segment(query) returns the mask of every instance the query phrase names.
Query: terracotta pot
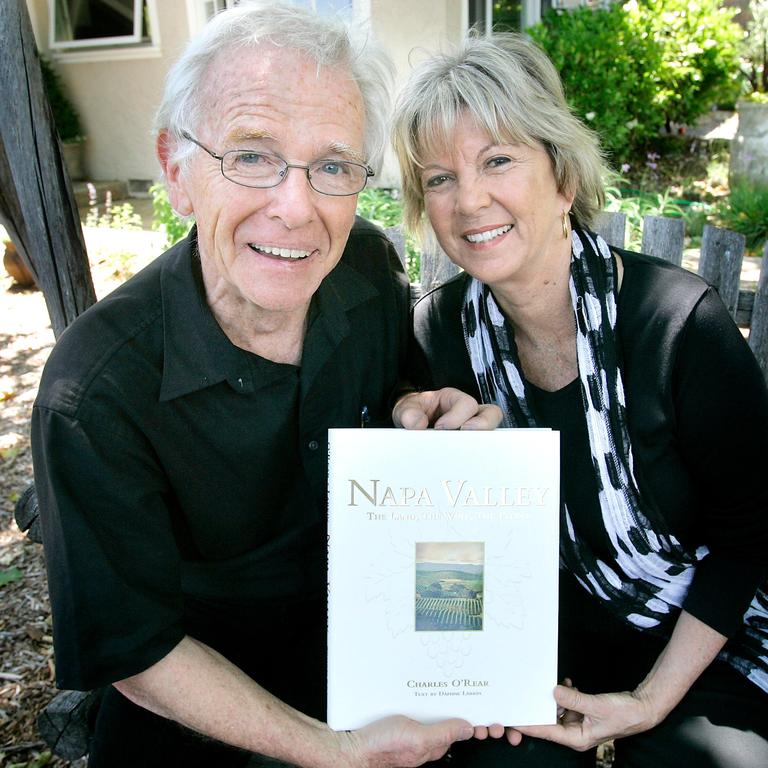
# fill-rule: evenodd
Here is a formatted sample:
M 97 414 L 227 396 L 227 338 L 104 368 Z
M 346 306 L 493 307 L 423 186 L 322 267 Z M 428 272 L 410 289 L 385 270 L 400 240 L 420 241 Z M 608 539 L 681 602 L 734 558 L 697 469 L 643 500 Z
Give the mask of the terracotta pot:
M 4 266 L 7 272 L 14 280 L 18 285 L 25 288 L 35 286 L 34 278 L 18 254 L 15 245 L 11 242 L 6 242 L 3 260 Z

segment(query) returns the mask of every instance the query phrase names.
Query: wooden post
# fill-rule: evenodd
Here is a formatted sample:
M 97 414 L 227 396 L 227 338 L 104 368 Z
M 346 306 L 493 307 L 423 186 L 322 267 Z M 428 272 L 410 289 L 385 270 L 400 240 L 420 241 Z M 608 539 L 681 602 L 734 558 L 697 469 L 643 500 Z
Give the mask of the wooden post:
M 76 203 L 63 160 L 57 134 L 44 90 L 35 42 L 25 0 L 1 0 L 0 5 L 0 120 L 0 220 L 44 295 L 54 333 L 57 338 L 67 325 L 96 300 Z
M 764 248 L 758 285 L 755 296 L 751 320 L 749 338 L 749 345 L 756 357 L 768 384 L 768 256 L 768 241 Z
M 426 293 L 441 284 L 449 280 L 461 271 L 447 256 L 433 237 L 430 247 L 423 249 L 421 254 L 420 279 L 422 293 Z
M 617 248 L 624 248 L 626 240 L 626 214 L 618 212 L 609 212 L 605 211 L 598 214 L 593 226 L 593 231 L 603 237 L 608 244 Z
M 681 267 L 684 245 L 684 223 L 682 219 L 675 219 L 653 216 L 645 216 L 643 222 L 642 244 L 641 249 L 643 253 L 663 259 Z
M 738 306 L 740 278 L 745 247 L 745 238 L 742 234 L 705 224 L 703 232 L 698 272 L 704 279 L 716 288 L 732 317 L 736 320 Z
M 400 226 L 385 227 L 384 232 L 392 242 L 396 250 L 403 267 L 407 272 L 407 266 L 405 242 L 405 236 Z

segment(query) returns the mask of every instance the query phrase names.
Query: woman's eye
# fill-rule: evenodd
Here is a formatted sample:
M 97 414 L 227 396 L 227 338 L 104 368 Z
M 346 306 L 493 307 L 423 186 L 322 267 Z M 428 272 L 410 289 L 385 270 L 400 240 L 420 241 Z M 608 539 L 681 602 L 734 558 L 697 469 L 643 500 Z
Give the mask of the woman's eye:
M 495 156 L 488 159 L 485 164 L 489 170 L 494 170 L 503 169 L 511 163 L 511 158 L 507 156 Z
M 430 189 L 436 189 L 446 184 L 451 181 L 452 177 L 447 174 L 440 174 L 435 176 L 429 177 L 424 184 L 425 188 Z

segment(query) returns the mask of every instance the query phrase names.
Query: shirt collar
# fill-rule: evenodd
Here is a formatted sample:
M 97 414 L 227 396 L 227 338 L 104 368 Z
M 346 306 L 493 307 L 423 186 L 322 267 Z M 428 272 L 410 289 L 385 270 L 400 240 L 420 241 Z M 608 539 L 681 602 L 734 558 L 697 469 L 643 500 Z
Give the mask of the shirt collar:
M 186 239 L 177 244 L 166 253 L 161 271 L 161 289 L 164 330 L 164 365 L 160 396 L 161 403 L 226 381 L 235 391 L 246 394 L 267 385 L 282 375 L 277 366 L 232 344 L 217 322 L 206 301 L 199 259 L 196 248 L 196 227 Z M 351 329 L 346 312 L 376 296 L 378 292 L 368 279 L 345 263 L 343 259 L 323 281 L 313 299 L 310 317 L 311 326 L 306 337 L 302 365 L 313 369 L 320 366 Z

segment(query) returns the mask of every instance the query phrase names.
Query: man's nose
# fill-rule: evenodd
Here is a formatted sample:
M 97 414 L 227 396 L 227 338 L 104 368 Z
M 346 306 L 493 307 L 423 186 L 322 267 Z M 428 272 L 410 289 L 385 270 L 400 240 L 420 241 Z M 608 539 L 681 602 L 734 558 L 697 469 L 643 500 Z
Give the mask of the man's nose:
M 270 215 L 281 219 L 288 229 L 296 229 L 312 221 L 315 216 L 315 207 L 318 194 L 310 185 L 306 166 L 298 164 L 291 164 L 284 169 L 282 181 L 276 186 L 270 189 L 271 201 L 269 209 Z

